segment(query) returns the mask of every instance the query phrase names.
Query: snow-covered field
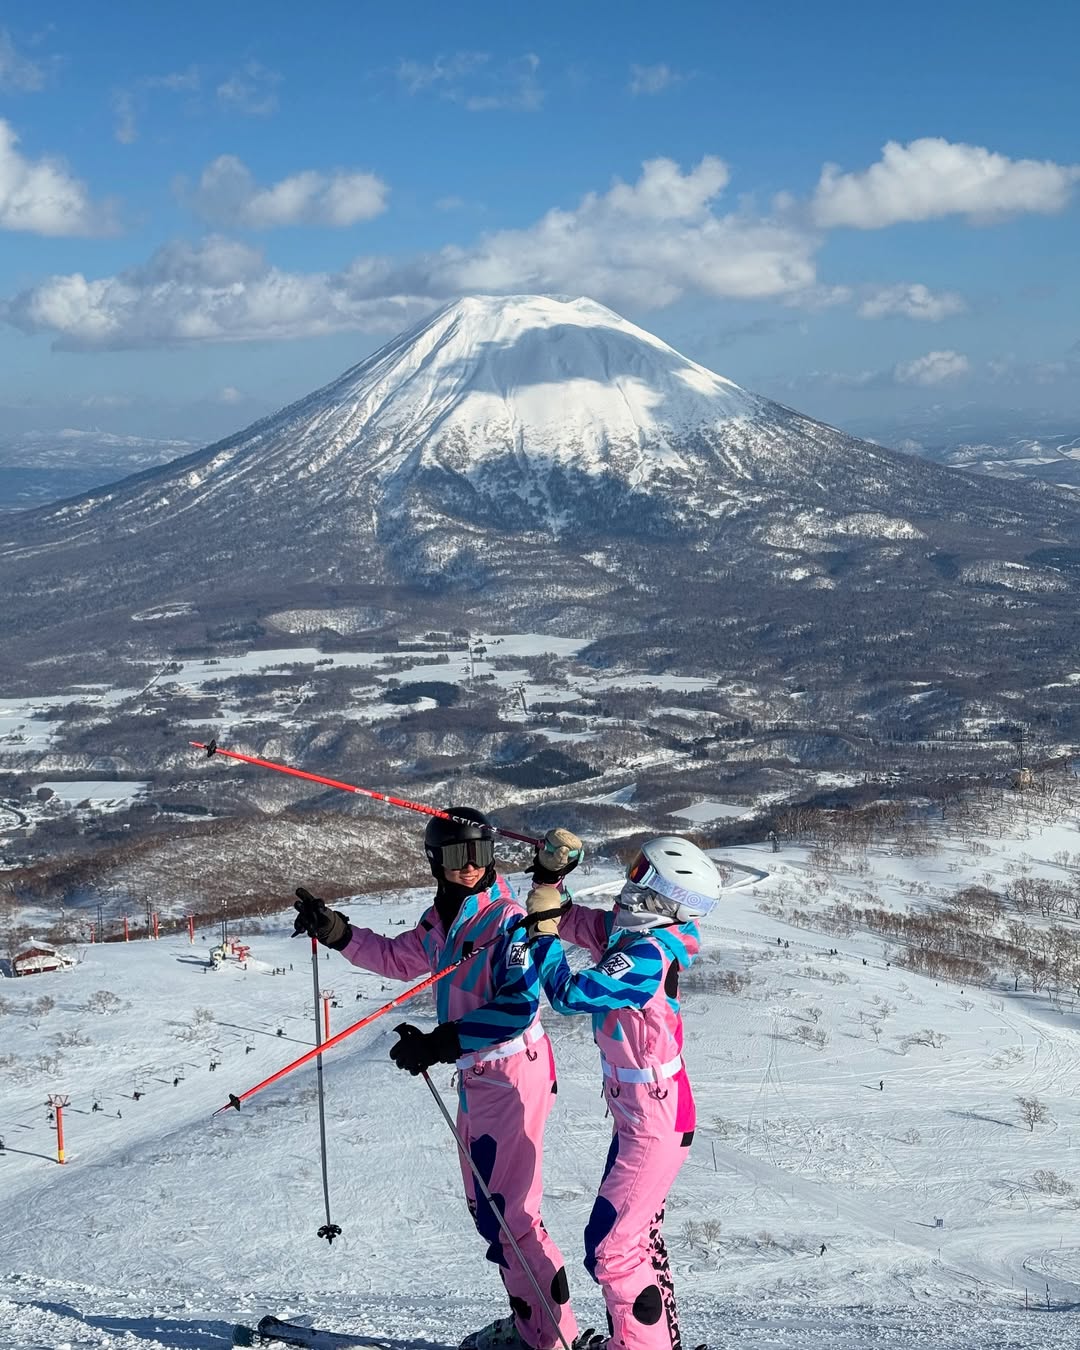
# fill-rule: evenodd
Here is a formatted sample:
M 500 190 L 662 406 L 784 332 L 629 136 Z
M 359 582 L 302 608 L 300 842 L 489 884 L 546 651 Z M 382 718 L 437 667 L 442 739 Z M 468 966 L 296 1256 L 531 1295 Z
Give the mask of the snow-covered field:
M 305 666 L 325 670 L 354 668 L 374 675 L 377 683 L 355 695 L 339 715 L 368 724 L 400 719 L 406 707 L 383 700 L 389 680 L 404 685 L 418 681 L 440 681 L 465 687 L 478 682 L 503 694 L 512 716 L 519 717 L 521 697 L 529 707 L 548 699 L 571 705 L 584 695 L 593 697 L 607 690 L 639 690 L 697 692 L 715 687 L 715 680 L 618 668 L 601 673 L 583 668 L 572 675 L 567 671 L 589 639 L 563 638 L 536 633 L 473 634 L 455 650 L 437 642 L 415 654 L 415 661 L 402 667 L 401 650 L 342 652 L 326 655 L 313 646 L 252 651 L 227 657 L 179 661 L 163 671 L 147 665 L 139 684 L 129 687 L 77 686 L 70 693 L 0 700 L 0 754 L 48 750 L 63 723 L 47 715 L 49 709 L 77 702 L 99 707 L 103 718 L 159 686 L 170 686 L 189 695 L 204 695 L 219 682 L 239 676 L 270 675 L 296 670 L 296 687 L 277 709 L 253 712 L 246 698 L 224 699 L 214 723 L 220 740 L 239 725 L 270 718 L 286 726 L 292 724 L 292 711 L 305 692 Z M 556 682 L 531 677 L 526 665 L 510 666 L 508 658 L 551 658 L 560 672 Z M 567 732 L 545 727 L 537 731 L 553 741 L 591 740 L 593 731 Z M 431 706 L 427 700 L 412 704 L 413 708 Z
M 878 937 L 826 935 L 763 913 L 783 899 L 809 911 L 875 889 L 886 906 L 908 907 L 915 887 L 956 886 L 1021 864 L 1036 874 L 1060 873 L 1062 852 L 1080 856 L 1080 834 L 1072 818 L 970 843 L 943 833 L 936 853 L 918 859 L 871 851 L 826 881 L 808 849 L 742 847 L 722 855 L 736 867 L 722 914 L 706 932 L 706 956 L 684 982 L 687 1054 L 698 1100 L 699 1134 L 669 1203 L 667 1226 L 687 1344 L 805 1349 L 1075 1347 L 1080 1261 L 1077 1225 L 1080 1017 L 1072 991 L 1032 994 L 1003 977 L 995 988 L 964 988 L 904 971 Z M 0 1066 L 0 1348 L 119 1347 L 182 1350 L 226 1345 L 232 1322 L 271 1312 L 308 1315 L 324 1326 L 386 1334 L 399 1345 L 455 1345 L 465 1331 L 503 1310 L 502 1293 L 460 1200 L 454 1147 L 422 1084 L 395 1071 L 386 1055 L 402 1010 L 372 1024 L 326 1056 L 331 1210 L 344 1235 L 331 1247 L 316 1237 L 323 1215 L 314 1071 L 304 1068 L 233 1111 L 211 1113 L 312 1043 L 312 977 L 307 941 L 291 941 L 285 913 L 278 928 L 254 936 L 248 965 L 207 972 L 206 953 L 217 933 L 82 949 L 71 973 L 2 983 Z M 560 1070 L 560 1097 L 547 1134 L 546 1221 L 570 1263 L 574 1299 L 583 1323 L 602 1324 L 601 1301 L 581 1267 L 581 1234 L 607 1149 L 595 1054 L 585 1022 L 546 1015 Z M 341 1030 L 400 989 L 329 954 L 318 964 L 321 982 L 337 996 L 331 1030 Z M 418 914 L 427 896 L 412 891 L 347 905 L 353 917 L 391 933 Z M 65 1092 L 66 1167 L 58 1167 L 44 1099 Z M 1043 1102 L 1049 1118 L 1031 1129 L 1020 1119 L 1018 1096 Z M 611 887 L 615 872 L 596 863 L 582 885 Z M 449 1068 L 435 1078 L 451 1101 Z

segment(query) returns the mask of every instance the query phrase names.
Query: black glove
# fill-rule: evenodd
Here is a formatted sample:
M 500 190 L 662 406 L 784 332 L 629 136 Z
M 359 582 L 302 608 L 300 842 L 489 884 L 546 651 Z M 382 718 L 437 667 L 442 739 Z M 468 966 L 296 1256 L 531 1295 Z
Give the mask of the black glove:
M 584 855 L 584 847 L 581 839 L 566 829 L 558 828 L 548 831 L 540 847 L 536 850 L 532 864 L 524 870 L 533 875 L 537 885 L 557 885 L 570 872 L 576 868 Z
M 298 887 L 295 892 L 298 898 L 294 905 L 297 915 L 294 928 L 293 937 L 306 933 L 325 946 L 338 950 L 344 948 L 352 937 L 352 931 L 347 917 L 339 912 L 330 910 L 322 899 L 313 896 L 304 887 Z
M 425 1033 L 407 1023 L 398 1025 L 395 1030 L 400 1039 L 390 1050 L 390 1057 L 398 1067 L 416 1076 L 426 1071 L 435 1063 L 454 1063 L 462 1054 L 456 1023 L 448 1022 L 438 1026 L 433 1032 Z

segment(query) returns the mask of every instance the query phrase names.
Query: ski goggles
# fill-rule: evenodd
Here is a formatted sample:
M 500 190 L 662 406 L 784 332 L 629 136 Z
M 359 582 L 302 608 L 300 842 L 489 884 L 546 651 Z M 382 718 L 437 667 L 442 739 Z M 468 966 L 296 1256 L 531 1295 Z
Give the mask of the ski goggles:
M 443 844 L 439 850 L 439 860 L 443 870 L 460 870 L 471 864 L 484 870 L 494 862 L 494 840 L 482 838 Z
M 719 903 L 718 899 L 681 886 L 664 877 L 657 871 L 644 852 L 639 852 L 627 869 L 626 880 L 638 887 L 651 890 L 668 900 L 693 906 L 701 917 L 710 913 Z

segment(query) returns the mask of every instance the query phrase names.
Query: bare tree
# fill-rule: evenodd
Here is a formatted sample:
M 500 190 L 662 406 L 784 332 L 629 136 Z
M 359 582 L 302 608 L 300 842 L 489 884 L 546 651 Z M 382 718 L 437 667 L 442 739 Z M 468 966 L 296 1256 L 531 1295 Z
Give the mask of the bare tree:
M 1050 1122 L 1052 1118 L 1045 1103 L 1036 1098 L 1030 1097 L 1018 1096 L 1016 1100 L 1020 1108 L 1021 1119 L 1028 1125 L 1029 1131 L 1033 1132 L 1036 1124 Z

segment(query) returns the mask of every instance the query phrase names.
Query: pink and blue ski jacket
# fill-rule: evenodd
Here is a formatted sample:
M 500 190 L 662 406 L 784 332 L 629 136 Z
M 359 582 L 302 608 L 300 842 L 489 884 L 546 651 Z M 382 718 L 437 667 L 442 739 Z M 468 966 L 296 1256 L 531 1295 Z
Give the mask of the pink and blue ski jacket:
M 559 937 L 536 937 L 531 950 L 545 991 L 554 1009 L 565 1014 L 590 1013 L 606 1076 L 627 1081 L 659 1081 L 673 1077 L 681 1107 L 677 1129 L 688 1132 L 695 1128 L 693 1098 L 682 1061 L 683 1030 L 678 993 L 679 969 L 688 969 L 700 950 L 700 936 L 694 923 L 646 929 L 623 929 L 614 927 L 615 912 L 573 905 L 560 921 L 560 937 L 589 951 L 596 964 L 572 974 L 567 965 Z
M 455 1021 L 463 1053 L 481 1052 L 522 1035 L 538 1020 L 540 984 L 536 965 L 529 958 L 523 912 L 508 881 L 499 876 L 490 889 L 466 898 L 448 933 L 444 931 L 434 904 L 426 911 L 413 930 L 390 938 L 356 926 L 342 954 L 353 964 L 391 978 L 408 980 L 439 972 L 481 946 L 493 945 L 434 987 L 438 1022 Z

